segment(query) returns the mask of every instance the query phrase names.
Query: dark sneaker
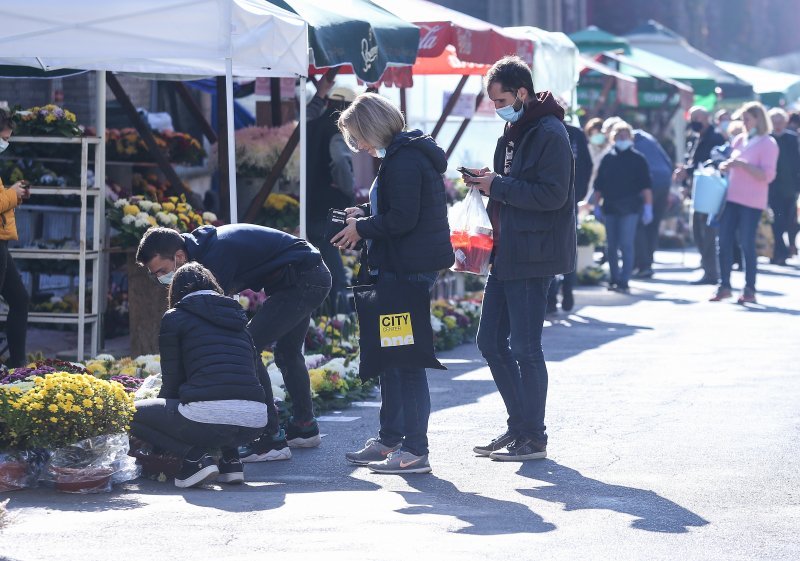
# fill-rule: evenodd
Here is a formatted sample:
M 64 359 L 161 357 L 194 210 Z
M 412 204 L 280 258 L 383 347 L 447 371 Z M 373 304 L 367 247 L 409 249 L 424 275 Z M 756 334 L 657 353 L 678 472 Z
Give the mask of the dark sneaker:
M 634 274 L 634 278 L 641 279 L 648 279 L 653 277 L 654 273 L 652 269 L 648 268 L 647 269 L 643 269 L 639 270 Z
M 756 297 L 755 290 L 750 288 L 745 287 L 742 295 L 738 298 L 738 304 L 756 303 Z
M 610 281 L 612 282 L 608 282 L 606 286 L 607 290 L 611 291 L 615 291 L 617 289 L 618 283 L 615 281 Z
M 279 433 L 272 435 L 265 434 L 249 444 L 239 448 L 239 453 L 241 461 L 245 463 L 285 460 L 291 459 L 292 455 L 287 441 L 285 432 L 281 429 Z
M 622 293 L 628 293 L 631 291 L 627 282 L 621 282 L 617 284 L 616 291 Z
M 398 444 L 392 447 L 387 446 L 382 443 L 376 438 L 370 438 L 361 450 L 354 452 L 349 452 L 345 454 L 346 460 L 357 465 L 366 465 L 372 462 L 380 462 L 386 459 L 390 453 L 397 451 L 402 444 Z
M 219 473 L 219 469 L 213 457 L 208 454 L 204 454 L 201 458 L 195 461 L 184 459 L 180 470 L 175 477 L 175 485 L 180 488 L 186 488 L 201 485 L 204 483 L 214 481 L 217 477 Z
M 227 459 L 221 458 L 218 465 L 219 473 L 217 481 L 222 483 L 239 484 L 244 482 L 244 471 L 242 461 L 237 458 Z
M 502 449 L 512 443 L 517 437 L 509 431 L 506 432 L 492 440 L 489 444 L 482 446 L 476 446 L 472 449 L 474 453 L 480 456 L 488 457 L 491 453 Z
M 389 454 L 385 460 L 378 462 L 372 462 L 366 465 L 373 473 L 392 474 L 421 473 L 430 473 L 432 470 L 428 460 L 428 455 L 416 456 L 407 451 L 399 450 Z
M 709 301 L 713 302 L 717 302 L 731 297 L 732 293 L 731 289 L 723 287 L 719 287 L 715 293 L 710 299 Z
M 286 435 L 288 445 L 293 448 L 310 448 L 319 446 L 321 442 L 318 425 L 316 419 L 301 424 L 297 424 L 291 419 L 287 424 Z
M 504 450 L 493 452 L 489 455 L 490 458 L 501 461 L 521 461 L 546 458 L 546 445 L 539 443 L 528 438 L 519 437 Z

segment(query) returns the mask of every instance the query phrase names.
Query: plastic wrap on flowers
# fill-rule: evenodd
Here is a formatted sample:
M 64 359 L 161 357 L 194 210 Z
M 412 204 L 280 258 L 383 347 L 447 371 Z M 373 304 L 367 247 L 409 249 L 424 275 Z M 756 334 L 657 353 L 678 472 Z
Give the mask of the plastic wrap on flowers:
M 40 477 L 40 481 L 53 484 L 58 491 L 83 494 L 91 493 L 110 492 L 113 484 L 118 484 L 137 478 L 139 474 L 139 468 L 132 457 L 128 456 L 129 442 L 127 434 L 104 435 L 84 440 L 68 446 L 54 450 Z
M 161 374 L 153 374 L 144 379 L 142 383 L 134 393 L 135 400 L 140 400 L 156 398 L 161 388 L 162 382 Z
M 48 456 L 47 452 L 43 450 L 35 450 L 31 451 L 20 451 L 0 453 L 0 492 L 12 491 L 36 486 L 37 481 Z

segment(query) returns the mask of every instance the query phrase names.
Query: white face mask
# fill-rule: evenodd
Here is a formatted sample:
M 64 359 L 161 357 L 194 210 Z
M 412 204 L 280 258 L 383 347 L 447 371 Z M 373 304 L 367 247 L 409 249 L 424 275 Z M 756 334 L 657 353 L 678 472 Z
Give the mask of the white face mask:
M 633 141 L 629 140 L 618 140 L 616 141 L 615 142 L 615 146 L 617 150 L 621 151 L 628 150 L 633 145 Z
M 9 147 L 9 143 L 7 140 L 0 138 L 0 153 L 4 151 Z
M 172 281 L 175 274 L 175 270 L 165 274 L 158 277 L 158 280 L 161 284 L 165 285 L 169 285 Z
M 375 149 L 376 157 L 381 159 L 385 158 L 386 154 L 386 148 L 377 148 Z

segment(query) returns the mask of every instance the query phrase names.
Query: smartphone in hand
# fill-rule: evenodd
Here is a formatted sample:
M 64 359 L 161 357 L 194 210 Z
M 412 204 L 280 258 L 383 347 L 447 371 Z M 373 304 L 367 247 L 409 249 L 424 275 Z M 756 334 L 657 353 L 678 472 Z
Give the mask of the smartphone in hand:
M 480 175 L 471 171 L 465 167 L 461 166 L 461 167 L 456 168 L 456 170 L 464 175 L 466 175 L 470 177 L 480 177 Z

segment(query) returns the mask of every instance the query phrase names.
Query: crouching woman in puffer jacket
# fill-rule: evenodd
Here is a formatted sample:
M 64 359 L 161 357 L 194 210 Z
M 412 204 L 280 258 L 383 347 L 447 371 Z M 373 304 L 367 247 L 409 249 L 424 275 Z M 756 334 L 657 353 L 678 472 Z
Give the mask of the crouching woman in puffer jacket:
M 138 400 L 130 431 L 133 435 L 183 458 L 182 466 L 175 478 L 175 485 L 182 488 L 196 486 L 208 482 L 240 483 L 245 480 L 237 448 L 257 438 L 267 424 L 267 407 L 264 402 L 265 396 L 256 374 L 256 361 L 260 360 L 248 331 L 246 315 L 237 301 L 224 295 L 213 274 L 197 262 L 184 264 L 176 271 L 169 287 L 169 308 L 162 320 L 159 341 L 161 356 L 162 386 L 157 399 Z M 218 465 L 209 450 L 221 448 L 222 456 Z

